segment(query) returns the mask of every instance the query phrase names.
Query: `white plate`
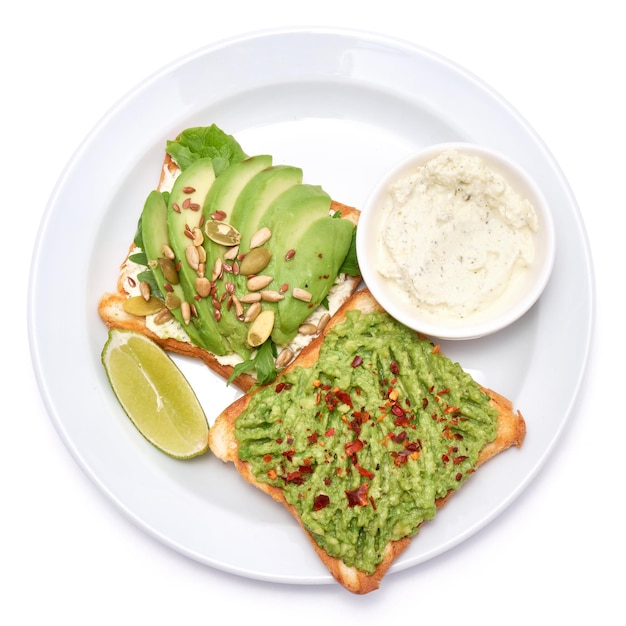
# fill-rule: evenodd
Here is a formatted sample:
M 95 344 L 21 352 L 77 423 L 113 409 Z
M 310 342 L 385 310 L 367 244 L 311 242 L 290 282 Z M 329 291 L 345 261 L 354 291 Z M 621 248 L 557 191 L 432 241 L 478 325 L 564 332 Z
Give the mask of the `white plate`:
M 157 183 L 165 142 L 186 127 L 215 123 L 236 137 L 247 153 L 273 153 L 275 160 L 303 167 L 307 181 L 323 185 L 335 199 L 358 207 L 387 168 L 413 151 L 435 142 L 460 141 L 480 143 L 510 155 L 533 175 L 553 208 L 558 248 L 553 275 L 541 299 L 523 319 L 506 330 L 481 340 L 443 345 L 445 350 L 487 385 L 511 398 L 527 419 L 528 436 L 522 450 L 512 449 L 486 464 L 418 536 L 391 569 L 398 571 L 444 552 L 472 535 L 505 509 L 530 482 L 556 444 L 574 405 L 587 360 L 593 315 L 593 289 L 590 254 L 579 211 L 566 180 L 546 147 L 519 114 L 481 81 L 454 64 L 415 46 L 370 34 L 322 29 L 277 31 L 246 36 L 205 48 L 150 77 L 114 107 L 87 137 L 66 168 L 51 197 L 39 233 L 30 282 L 29 322 L 32 356 L 43 398 L 59 434 L 77 461 L 105 494 L 141 528 L 181 553 L 213 567 L 254 578 L 291 583 L 326 583 L 332 580 L 301 531 L 283 508 L 243 481 L 233 469 L 208 454 L 188 462 L 173 461 L 150 446 L 131 425 L 110 391 L 99 358 L 107 333 L 95 310 L 100 293 L 114 289 L 118 267 L 132 238 L 145 196 Z M 210 419 L 238 395 L 198 363 L 177 359 L 196 389 Z

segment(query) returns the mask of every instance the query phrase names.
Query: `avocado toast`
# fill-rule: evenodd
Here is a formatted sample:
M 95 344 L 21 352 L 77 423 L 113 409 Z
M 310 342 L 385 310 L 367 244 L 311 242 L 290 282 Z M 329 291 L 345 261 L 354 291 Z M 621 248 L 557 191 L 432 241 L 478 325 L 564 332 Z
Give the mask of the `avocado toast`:
M 121 266 L 116 291 L 102 295 L 97 310 L 108 327 L 140 331 L 171 352 L 202 359 L 210 369 L 245 391 L 255 384 L 271 382 L 279 369 L 294 359 L 301 348 L 320 332 L 332 313 L 355 290 L 360 281 L 354 243 L 359 211 L 333 201 L 321 187 L 303 182 L 303 170 L 294 166 L 273 163 L 271 155 L 248 156 L 233 137 L 214 126 L 187 129 L 167 145 L 159 186 L 148 194 L 139 220 L 136 235 Z
M 221 460 L 233 463 L 243 478 L 285 506 L 303 528 L 314 549 L 335 579 L 348 590 L 361 595 L 378 588 L 385 573 L 419 530 L 482 463 L 511 446 L 521 446 L 527 429 L 523 418 L 506 398 L 477 384 L 460 367 L 442 354 L 437 346 L 398 323 L 382 310 L 366 288 L 355 293 L 332 318 L 320 335 L 301 352 L 297 359 L 282 371 L 274 384 L 252 390 L 225 409 L 217 418 L 209 433 L 209 448 Z

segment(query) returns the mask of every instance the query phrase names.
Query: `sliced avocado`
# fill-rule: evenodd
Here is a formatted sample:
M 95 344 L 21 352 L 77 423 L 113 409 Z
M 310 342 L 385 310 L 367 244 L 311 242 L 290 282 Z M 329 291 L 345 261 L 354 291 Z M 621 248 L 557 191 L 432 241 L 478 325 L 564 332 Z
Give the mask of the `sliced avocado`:
M 167 221 L 167 204 L 162 193 L 155 190 L 148 195 L 142 212 L 141 223 L 141 230 L 144 250 L 157 285 L 162 295 L 171 293 L 182 301 L 185 297 L 182 286 L 174 280 L 168 280 L 164 274 L 162 264 L 166 258 L 163 251 L 164 245 L 170 246 Z M 175 308 L 170 310 L 179 323 L 184 327 L 192 342 L 197 343 L 201 340 L 199 334 L 193 325 L 185 325 L 180 308 Z M 176 274 L 176 269 L 172 268 Z
M 257 155 L 231 165 L 218 176 L 207 194 L 204 204 L 203 212 L 205 224 L 214 219 L 221 223 L 230 223 L 234 206 L 242 190 L 257 173 L 271 166 L 273 157 L 266 155 Z M 246 339 L 248 326 L 238 319 L 236 310 L 229 298 L 231 294 L 227 292 L 228 284 L 235 285 L 235 292 L 240 294 L 245 290 L 246 278 L 228 270 L 234 260 L 223 263 L 224 273 L 222 279 L 216 281 L 214 299 L 222 303 L 220 311 L 219 330 L 226 345 L 230 346 L 230 351 L 236 353 L 245 358 L 250 354 Z M 206 274 L 210 277 L 217 259 L 223 259 L 228 248 L 213 241 L 208 236 L 204 238 L 203 246 L 206 253 Z
M 292 246 L 296 253 L 292 260 L 281 264 L 277 268 L 274 280 L 277 285 L 288 284 L 289 288 L 285 299 L 277 303 L 274 331 L 272 337 L 276 344 L 283 345 L 295 337 L 299 326 L 324 299 L 332 286 L 351 245 L 354 226 L 349 220 L 324 217 L 318 219 L 300 231 L 300 237 L 284 244 Z M 311 294 L 311 300 L 306 302 L 291 296 L 294 288 L 302 289 Z
M 276 310 L 276 321 L 272 339 L 279 345 L 284 345 L 296 335 L 299 326 L 326 296 L 350 247 L 353 225 L 349 221 L 332 218 L 329 214 L 332 199 L 321 187 L 307 184 L 297 184 L 290 187 L 276 198 L 258 219 L 257 228 L 267 226 L 273 234 L 264 246 L 270 250 L 272 258 L 262 273 L 275 276 L 271 288 L 277 290 L 283 285 L 289 285 L 284 300 L 269 304 Z M 311 300 L 307 302 L 293 298 L 291 293 L 294 286 L 311 293 Z M 296 252 L 292 259 L 286 260 L 291 250 Z
M 285 165 L 277 165 L 265 169 L 255 175 L 244 187 L 238 197 L 232 212 L 230 219 L 231 224 L 237 228 L 242 236 L 240 248 L 242 252 L 249 251 L 250 237 L 259 230 L 261 218 L 275 199 L 292 186 L 302 182 L 303 173 L 301 169 L 293 166 Z
M 217 178 L 207 194 L 203 207 L 203 212 L 205 220 L 211 219 L 211 215 L 220 211 L 225 214 L 224 220 L 229 221 L 235 203 L 241 191 L 250 180 L 256 174 L 272 165 L 272 157 L 268 155 L 256 155 L 227 167 Z
M 226 354 L 227 348 L 219 332 L 210 299 L 195 299 L 196 292 L 195 283 L 198 276 L 197 271 L 188 264 L 186 254 L 187 248 L 194 243 L 189 236 L 195 228 L 202 228 L 202 209 L 207 193 L 216 179 L 211 158 L 203 158 L 196 161 L 180 174 L 174 183 L 169 199 L 167 214 L 168 233 L 171 247 L 180 263 L 179 279 L 187 302 L 194 307 L 198 315 L 193 315 L 189 324 L 197 329 L 200 340 L 198 345 L 218 355 Z

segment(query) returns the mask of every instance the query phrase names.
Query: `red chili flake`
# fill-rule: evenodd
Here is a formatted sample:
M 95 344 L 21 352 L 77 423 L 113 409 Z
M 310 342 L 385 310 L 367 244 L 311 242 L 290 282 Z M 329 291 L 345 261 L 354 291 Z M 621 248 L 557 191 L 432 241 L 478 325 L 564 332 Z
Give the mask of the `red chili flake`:
M 325 436 L 332 436 L 335 434 L 335 430 L 334 428 L 330 428 L 325 432 Z
M 283 382 L 281 382 L 277 384 L 275 388 L 276 393 L 281 393 L 286 387 L 287 389 L 287 384 Z
M 459 465 L 460 464 L 468 458 L 467 456 L 455 456 L 453 460 L 455 465 Z
M 399 452 L 392 452 L 391 455 L 394 459 L 394 465 L 399 466 L 404 465 L 407 461 L 410 453 L 406 450 L 403 450 Z
M 392 413 L 396 416 L 399 417 L 404 417 L 406 414 L 405 410 L 399 405 L 397 404 L 393 404 L 391 408 Z
M 353 360 L 351 364 L 352 367 L 355 368 L 361 365 L 362 365 L 363 361 L 362 357 L 358 355 L 356 355 Z
M 374 479 L 374 474 L 368 470 L 360 466 L 357 466 L 357 469 L 360 475 L 364 476 L 370 479 Z
M 364 447 L 364 443 L 362 441 L 357 439 L 357 440 L 345 444 L 345 449 L 347 456 L 351 456 L 357 453 Z
M 312 466 L 308 465 L 304 464 L 306 465 L 299 466 L 299 472 L 302 474 L 312 474 L 314 470 Z
M 324 479 L 324 484 L 327 486 L 329 486 L 332 482 L 331 478 L 328 476 L 327 475 Z
M 374 496 L 370 496 L 370 502 L 372 506 L 372 507 L 375 511 L 377 509 L 375 501 L 373 497 Z
M 349 393 L 339 390 L 335 394 L 337 398 L 341 403 L 345 404 L 351 408 L 353 408 L 353 406 L 351 398 L 349 394 Z
M 450 388 L 446 388 L 441 390 L 437 393 L 438 396 L 449 393 L 450 392 Z
M 406 431 L 401 431 L 400 433 L 396 434 L 391 434 L 390 436 L 392 440 L 396 443 L 401 443 L 407 438 L 407 434 Z
M 448 463 L 449 461 L 450 460 L 448 455 L 444 453 L 441 458 L 444 463 Z
M 328 495 L 324 494 L 320 494 L 314 497 L 313 511 L 318 511 L 324 508 L 329 505 L 330 499 Z
M 299 485 L 303 484 L 304 480 L 302 476 L 300 471 L 294 471 L 289 473 L 288 473 L 285 478 L 284 477 L 285 482 L 291 483 Z
M 295 455 L 295 451 L 293 448 L 283 452 L 282 455 L 283 456 L 289 460 L 291 463 L 293 459 L 293 457 L 294 453 Z
M 400 373 L 399 367 L 397 363 L 398 362 L 392 361 L 390 365 L 390 370 L 392 374 L 397 375 Z
M 360 506 L 364 506 L 368 504 L 368 499 L 367 495 L 369 484 L 365 483 L 353 490 L 346 490 L 345 493 L 347 497 L 348 501 L 348 507 Z
M 459 473 L 457 473 L 455 477 L 456 481 L 461 481 L 462 477 L 462 475 L 459 471 Z
M 447 414 L 458 412 L 460 409 L 457 407 L 450 405 L 451 406 L 447 406 L 444 412 Z
M 317 442 L 318 438 L 318 434 L 319 433 L 315 432 L 310 435 L 307 438 L 307 439 L 311 445 Z
M 265 463 L 269 463 L 272 459 L 272 455 L 271 454 L 267 454 L 263 456 L 263 460 Z

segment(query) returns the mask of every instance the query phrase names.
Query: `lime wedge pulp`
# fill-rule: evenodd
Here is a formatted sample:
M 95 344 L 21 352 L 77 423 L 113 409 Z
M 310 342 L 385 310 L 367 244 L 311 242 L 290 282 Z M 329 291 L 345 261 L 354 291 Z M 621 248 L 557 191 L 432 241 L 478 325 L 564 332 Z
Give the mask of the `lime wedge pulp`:
M 113 391 L 128 417 L 146 439 L 163 452 L 178 459 L 187 459 L 203 453 L 208 449 L 208 436 L 209 426 L 204 412 L 191 386 L 179 368 L 161 347 L 143 334 L 133 331 L 110 329 L 102 354 L 102 362 Z

